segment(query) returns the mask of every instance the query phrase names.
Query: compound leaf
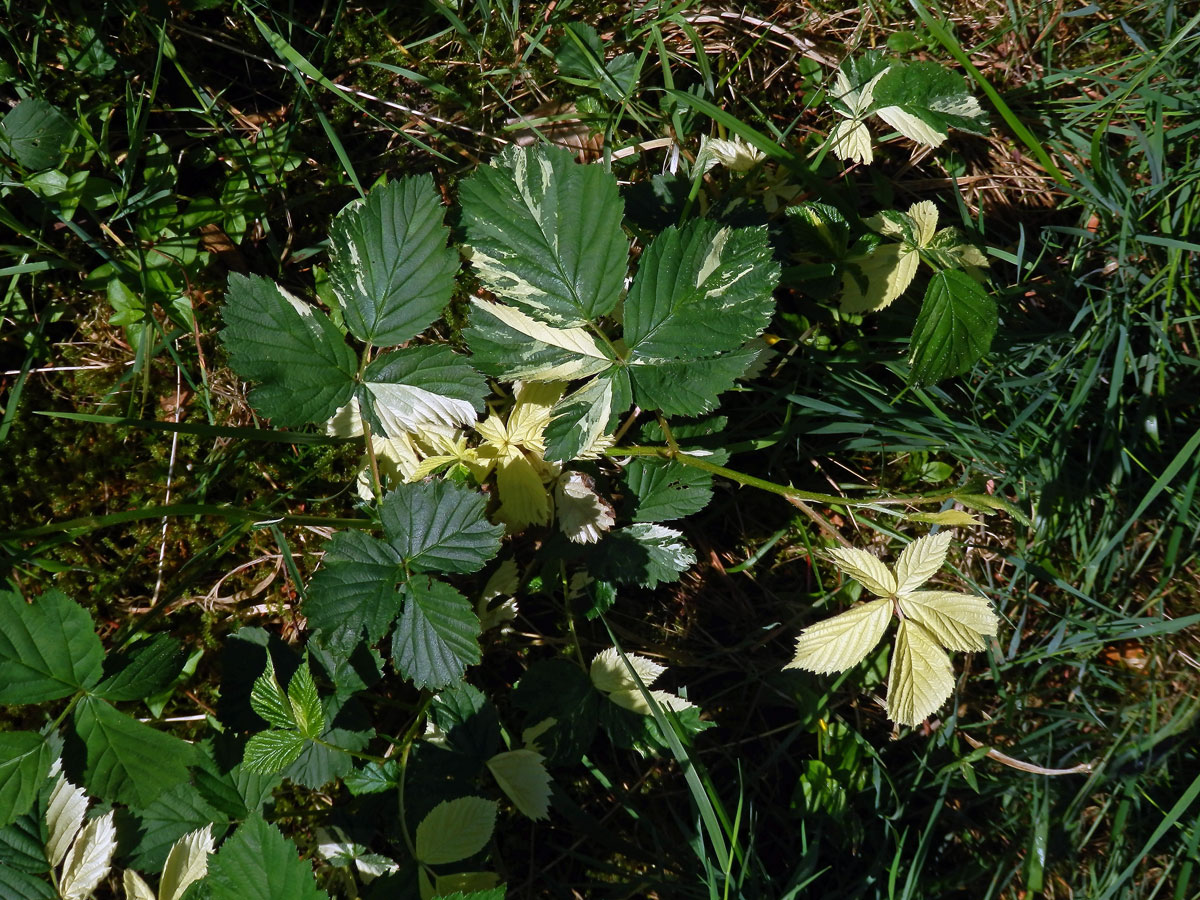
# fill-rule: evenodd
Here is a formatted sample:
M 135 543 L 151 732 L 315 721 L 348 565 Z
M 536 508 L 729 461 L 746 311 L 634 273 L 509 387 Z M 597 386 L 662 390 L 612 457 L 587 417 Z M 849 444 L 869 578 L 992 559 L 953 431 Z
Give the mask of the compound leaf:
M 947 269 L 932 275 L 910 342 L 910 368 L 908 379 L 911 384 L 928 384 L 965 372 L 987 353 L 998 324 L 997 308 L 994 301 L 972 277 L 962 271 Z
M 419 687 L 440 688 L 460 680 L 467 666 L 478 662 L 481 656 L 477 640 L 481 627 L 472 604 L 459 592 L 446 583 L 426 578 L 415 578 L 405 586 L 406 601 L 393 635 L 392 656 L 398 672 Z
M 443 225 L 444 210 L 429 175 L 409 176 L 372 190 L 366 198 L 352 202 L 336 217 L 330 231 L 331 259 L 329 278 L 343 310 L 345 324 L 357 339 L 386 348 L 404 343 L 428 327 L 450 301 L 459 264 L 458 251 L 447 246 L 449 229 Z
M 512 146 L 488 166 L 480 168 L 462 184 L 460 195 L 471 263 L 486 288 L 545 323 L 562 328 L 580 327 L 612 310 L 619 299 L 628 262 L 628 245 L 621 227 L 623 208 L 614 176 L 597 165 L 578 165 L 568 149 L 541 146 L 526 148 Z
M 427 345 L 397 350 L 382 356 L 367 367 L 365 374 L 365 390 L 371 397 L 371 407 L 384 426 L 387 436 L 397 437 L 400 432 L 420 433 L 428 426 L 464 427 L 475 423 L 476 413 L 484 410 L 483 399 L 487 392 L 486 380 L 460 356 L 445 346 Z
M 510 380 L 543 381 L 562 381 L 586 378 L 604 371 L 613 365 L 613 361 L 592 333 L 580 327 L 556 328 L 541 322 L 513 307 L 474 299 L 469 326 L 463 333 L 472 351 L 472 362 L 484 372 Z
M 949 659 L 946 653 L 923 627 L 908 619 L 902 619 L 897 632 L 887 689 L 887 709 L 889 718 L 901 725 L 916 726 L 940 707 L 953 692 L 954 680 Z
M 327 315 L 299 300 L 269 279 L 258 276 L 244 276 L 234 273 L 229 276 L 228 290 L 222 314 L 225 325 L 220 337 L 230 354 L 230 364 L 240 377 L 258 383 L 249 398 L 253 406 L 277 425 L 292 426 L 325 421 L 350 400 L 357 368 L 357 359 Z
M 953 532 L 943 531 L 935 535 L 929 535 L 916 539 L 906 546 L 895 566 L 896 592 L 906 593 L 914 590 L 934 575 L 944 564 Z
M 50 590 L 30 604 L 14 592 L 0 591 L 0 620 L 5 624 L 0 630 L 0 704 L 25 704 L 57 699 L 91 687 L 101 678 L 104 649 L 94 632 L 91 618 L 83 608 L 57 590 Z
M 311 580 L 303 609 L 311 628 L 322 631 L 331 640 L 339 645 L 356 643 L 365 628 L 368 642 L 373 643 L 382 638 L 401 609 L 402 599 L 395 586 L 404 576 L 403 557 L 391 544 L 357 531 L 344 531 L 336 534 L 325 546 L 325 555 L 322 567 Z
M 116 710 L 105 701 L 85 696 L 77 705 L 74 712 L 75 727 L 86 748 L 84 783 L 91 795 L 106 800 L 123 802 L 136 808 L 144 808 L 164 791 L 188 779 L 187 766 L 192 757 L 192 747 L 184 741 L 154 729 Z
M 277 900 L 282 897 L 291 900 L 319 900 L 328 896 L 325 892 L 318 889 L 314 881 L 311 864 L 301 859 L 295 845 L 284 837 L 276 827 L 268 824 L 256 814 L 243 823 L 212 859 L 206 880 L 211 900 Z
M 680 229 L 668 227 L 650 243 L 640 261 L 637 274 L 624 307 L 624 339 L 635 359 L 657 360 L 706 357 L 737 348 L 764 330 L 774 310 L 773 291 L 779 277 L 779 268 L 772 258 L 765 228 L 732 228 L 699 219 Z
M 799 668 L 820 674 L 841 672 L 861 662 L 880 641 L 892 616 L 892 603 L 890 599 L 880 599 L 856 606 L 838 615 L 805 628 L 797 639 L 794 659 L 784 668 Z
M 0 827 L 6 826 L 28 811 L 36 799 L 39 789 L 49 773 L 54 755 L 45 738 L 34 732 L 22 731 L 0 732 Z
M 477 571 L 497 553 L 504 527 L 491 525 L 485 514 L 486 499 L 482 493 L 445 481 L 402 484 L 386 495 L 381 504 L 380 515 L 385 533 L 391 546 L 412 571 L 463 574 Z
M 496 802 L 479 797 L 467 796 L 439 803 L 417 826 L 415 841 L 416 856 L 421 862 L 432 865 L 451 863 L 466 859 L 481 851 L 486 846 L 494 828 L 497 809 Z
M 979 651 L 987 648 L 983 636 L 995 636 L 998 630 L 999 618 L 991 609 L 986 599 L 971 595 L 942 591 L 917 591 L 901 596 L 900 605 L 906 616 L 921 624 L 945 648 L 963 651 Z

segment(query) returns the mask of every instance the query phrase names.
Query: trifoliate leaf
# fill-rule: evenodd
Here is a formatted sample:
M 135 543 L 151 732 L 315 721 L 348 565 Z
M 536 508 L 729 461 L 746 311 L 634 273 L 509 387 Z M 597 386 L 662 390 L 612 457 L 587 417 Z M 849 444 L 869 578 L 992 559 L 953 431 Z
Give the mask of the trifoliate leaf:
M 115 812 L 110 812 L 85 824 L 63 860 L 61 876 L 59 880 L 59 892 L 62 900 L 84 900 L 90 896 L 111 868 L 111 861 L 117 845 L 117 833 L 114 821 Z
M 125 900 L 156 900 L 154 892 L 138 873 L 131 869 L 125 869 L 122 875 L 122 882 L 125 893 Z
M 934 143 L 926 138 L 926 134 L 940 135 L 942 140 L 950 127 L 982 135 L 988 132 L 987 119 L 977 100 L 967 91 L 962 77 L 934 62 L 917 62 L 893 67 L 874 88 L 875 113 L 912 140 L 934 146 L 940 145 L 941 139 Z M 912 135 L 905 129 L 911 125 L 913 129 Z M 912 124 L 916 120 L 923 128 Z
M 192 883 L 204 877 L 208 868 L 208 857 L 213 851 L 213 841 L 210 825 L 184 836 L 173 845 L 162 872 L 159 890 L 159 900 L 180 900 L 187 889 Z
M 637 499 L 637 505 L 633 516 L 634 522 L 660 522 L 681 518 L 701 511 L 712 498 L 712 475 L 697 468 L 673 461 L 648 458 L 634 458 L 625 469 L 625 480 Z
M 289 730 L 296 727 L 292 706 L 277 679 L 272 658 L 267 652 L 265 669 L 252 685 L 250 700 L 252 709 L 269 724 L 278 729 Z
M 34 732 L 22 731 L 0 732 L 0 828 L 6 826 L 28 811 L 36 799 L 42 784 L 49 773 L 55 755 L 45 737 Z
M 248 397 L 255 409 L 278 425 L 289 427 L 325 421 L 350 399 L 359 363 L 341 334 L 325 314 L 298 299 L 267 278 L 230 274 L 228 288 L 222 315 L 225 324 L 220 337 L 230 354 L 230 364 L 239 377 L 258 384 Z
M 729 228 L 707 220 L 696 220 L 680 229 L 668 227 L 649 244 L 639 263 L 638 271 L 624 308 L 624 339 L 635 361 L 703 357 L 738 348 L 766 328 L 774 309 L 772 292 L 779 278 L 779 268 L 772 258 L 765 228 Z
M 718 395 L 733 387 L 734 382 L 758 359 L 759 350 L 755 348 L 744 348 L 713 357 L 655 362 L 630 366 L 628 370 L 633 387 L 634 400 L 644 409 L 657 409 L 668 415 L 698 416 L 710 411 L 716 406 Z
M 966 273 L 956 270 L 943 270 L 932 277 L 911 338 L 909 383 L 927 384 L 965 372 L 987 353 L 998 324 L 996 302 Z
M 962 510 L 947 510 L 937 513 L 919 513 L 909 514 L 906 518 L 913 521 L 943 526 L 968 527 L 984 524 L 981 520 Z
M 900 607 L 905 616 L 921 624 L 938 643 L 951 650 L 968 651 L 980 651 L 986 649 L 985 636 L 996 636 L 1000 619 L 991 609 L 986 598 L 946 591 L 914 591 L 900 597 Z
M 63 697 L 94 686 L 101 676 L 104 652 L 89 615 L 83 608 L 57 590 L 50 590 L 28 604 L 17 593 L 0 590 L 0 620 L 5 624 L 0 630 L 0 705 L 38 703 Z
M 555 503 L 560 529 L 574 543 L 595 543 L 615 524 L 615 513 L 611 504 L 596 493 L 594 479 L 582 472 L 570 471 L 564 473 L 555 483 Z
M 892 617 L 892 601 L 885 598 L 858 605 L 843 613 L 805 628 L 797 639 L 794 659 L 784 668 L 800 668 L 820 674 L 841 672 L 861 662 L 880 641 Z
M 625 584 L 634 583 L 651 589 L 660 583 L 673 581 L 696 562 L 695 554 L 683 539 L 681 532 L 656 524 L 638 523 L 611 532 L 607 538 L 599 543 L 590 559 L 589 570 L 600 580 Z
M 614 414 L 624 412 L 632 401 L 627 374 L 622 369 L 595 378 L 579 389 L 558 401 L 550 412 L 551 420 L 545 429 L 545 459 L 553 461 L 565 461 L 577 458 L 598 446 Z
M 602 692 L 609 693 L 622 690 L 637 689 L 638 683 L 630 673 L 618 650 L 614 647 L 600 652 L 594 657 L 589 670 L 589 676 L 594 686 Z M 643 686 L 649 687 L 666 671 L 665 667 L 637 654 L 626 653 L 625 658 L 640 680 Z
M 444 209 L 428 175 L 409 176 L 372 190 L 364 200 L 355 200 L 336 217 L 330 231 L 331 259 L 329 278 L 340 303 L 347 328 L 359 339 L 384 348 L 401 344 L 423 331 L 450 301 L 460 260 L 456 250 L 447 246 L 449 230 L 442 224 Z
M 474 425 L 477 413 L 484 410 L 483 399 L 487 392 L 485 379 L 468 364 L 465 358 L 440 345 L 426 345 L 395 350 L 380 357 L 366 368 L 364 390 L 370 396 L 372 410 L 383 425 L 386 435 L 394 438 L 406 431 L 421 436 L 427 428 L 453 428 Z
M 64 859 L 82 824 L 88 804 L 88 799 L 85 791 L 69 782 L 61 773 L 57 779 L 48 803 L 45 816 L 49 835 L 46 845 L 46 857 L 52 867 L 56 867 Z
M 358 641 L 365 628 L 368 643 L 375 643 L 383 637 L 402 607 L 403 598 L 395 586 L 405 575 L 403 555 L 391 544 L 357 531 L 338 532 L 327 544 L 322 567 L 311 580 L 303 608 L 310 628 L 324 632 L 334 644 L 351 646 Z
M 180 673 L 187 660 L 187 654 L 180 643 L 165 635 L 158 635 L 150 640 L 136 644 L 128 655 L 110 655 L 106 660 L 106 664 L 124 665 L 120 669 L 107 677 L 93 689 L 93 694 L 112 701 L 139 700 L 150 696 L 168 687 Z
M 598 165 L 578 165 L 569 150 L 541 146 L 526 148 L 511 146 L 487 167 L 481 167 L 461 185 L 460 197 L 469 246 L 468 257 L 483 284 L 495 294 L 543 322 L 562 329 L 582 326 L 612 311 L 620 296 L 627 266 L 628 245 L 621 227 L 623 207 L 614 177 Z
M 403 611 L 393 634 L 392 655 L 397 671 L 420 688 L 440 688 L 460 680 L 467 666 L 479 662 L 480 652 L 477 639 L 480 633 L 479 621 L 470 602 L 449 584 L 417 576 L 405 586 L 406 599 Z
M 415 840 L 416 856 L 421 863 L 436 865 L 461 861 L 475 855 L 485 847 L 494 829 L 497 807 L 495 802 L 478 797 L 468 796 L 439 803 L 417 826 Z
M 488 522 L 485 512 L 485 497 L 479 492 L 444 481 L 435 481 L 430 483 L 401 485 L 385 496 L 380 509 L 381 522 L 389 542 L 412 571 L 463 574 L 477 571 L 497 553 L 503 529 Z
M 266 823 L 256 813 L 245 821 L 212 859 L 205 882 L 212 900 L 327 900 L 326 893 L 318 889 L 313 879 L 311 863 L 301 859 L 295 845 L 284 837 L 276 827 Z
M 486 761 L 486 765 L 501 788 L 518 810 L 531 819 L 536 820 L 548 818 L 548 810 L 551 780 L 542 755 L 530 749 L 518 749 L 497 754 Z
M 488 374 L 512 380 L 539 381 L 565 381 L 587 378 L 609 369 L 614 362 L 592 333 L 581 327 L 557 328 L 545 324 L 512 307 L 473 298 L 470 326 L 462 333 L 472 351 L 471 363 Z
M 889 718 L 901 725 L 916 726 L 939 708 L 953 692 L 954 680 L 949 659 L 945 651 L 939 647 L 928 631 L 911 620 L 904 619 L 900 622 L 894 646 L 887 690 L 887 709 Z
M 942 531 L 935 535 L 924 536 L 913 541 L 902 552 L 895 567 L 896 592 L 904 594 L 914 590 L 934 575 L 944 564 L 952 536 L 950 531 Z
M 74 709 L 75 730 L 85 745 L 84 785 L 92 796 L 105 800 L 122 802 L 142 809 L 164 791 L 188 779 L 187 765 L 192 761 L 193 749 L 186 742 L 144 724 L 120 712 L 99 698 L 83 697 Z
M 877 557 L 865 551 L 854 548 L 839 548 L 831 548 L 827 554 L 840 571 L 859 581 L 876 596 L 889 597 L 896 593 L 897 586 L 896 576 Z

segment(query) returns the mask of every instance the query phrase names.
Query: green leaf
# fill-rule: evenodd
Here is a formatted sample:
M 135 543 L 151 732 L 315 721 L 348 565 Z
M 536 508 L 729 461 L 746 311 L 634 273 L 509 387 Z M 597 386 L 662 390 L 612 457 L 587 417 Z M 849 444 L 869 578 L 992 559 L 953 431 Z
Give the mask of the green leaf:
M 962 77 L 934 62 L 916 62 L 892 67 L 875 86 L 872 111 L 907 137 L 934 146 L 940 144 L 949 128 L 955 128 L 979 135 L 988 134 L 987 118 L 978 102 L 967 90 Z M 928 139 L 920 129 L 914 131 L 914 121 L 940 137 L 936 143 Z
M 913 384 L 928 384 L 965 372 L 987 353 L 998 324 L 997 305 L 977 282 L 964 272 L 956 270 L 944 270 L 932 276 L 910 343 L 910 371 L 907 379 Z
M 311 863 L 300 859 L 296 846 L 284 837 L 276 827 L 265 823 L 261 817 L 255 815 L 245 821 L 210 860 L 209 869 L 205 882 L 209 888 L 211 900 L 316 900 L 327 897 L 326 893 L 318 889 L 313 878 Z
M 360 639 L 365 628 L 368 643 L 375 643 L 383 637 L 400 611 L 403 599 L 395 585 L 405 577 L 402 555 L 391 544 L 357 531 L 338 532 L 326 545 L 323 565 L 310 582 L 303 609 L 311 628 L 325 633 L 334 644 L 351 646 Z
M 698 219 L 679 229 L 668 227 L 653 240 L 641 258 L 636 277 L 624 307 L 624 339 L 635 360 L 694 359 L 736 349 L 764 330 L 774 310 L 773 290 L 779 278 L 779 268 L 772 258 L 765 228 L 733 228 Z
M 880 641 L 893 615 L 891 599 L 879 599 L 853 607 L 845 612 L 805 628 L 797 640 L 793 660 L 784 668 L 799 668 L 820 674 L 841 672 L 861 662 Z
M 90 617 L 84 609 L 57 590 L 50 590 L 30 604 L 14 592 L 0 591 L 0 659 L 0 704 L 25 704 L 57 699 L 91 687 L 100 679 L 102 673 L 103 649 Z
M 421 821 L 416 830 L 415 842 L 416 856 L 420 862 L 430 865 L 446 864 L 466 859 L 480 852 L 486 845 L 494 829 L 497 807 L 496 802 L 477 797 L 469 796 L 441 802 Z
M 381 521 L 389 542 L 412 571 L 463 574 L 477 571 L 498 552 L 503 526 L 493 526 L 485 517 L 486 498 L 479 492 L 443 480 L 426 483 L 402 484 L 383 498 L 380 510 Z
M 409 176 L 373 189 L 364 200 L 353 201 L 336 217 L 330 231 L 331 259 L 329 277 L 340 303 L 346 325 L 356 337 L 375 346 L 388 347 L 404 343 L 428 327 L 450 301 L 459 264 L 458 251 L 446 246 L 450 230 L 442 224 L 444 210 L 430 175 Z
M 857 100 L 861 91 L 873 80 L 895 63 L 876 50 L 869 50 L 857 57 L 849 57 L 843 61 L 839 68 L 850 91 L 844 96 L 841 92 L 835 91 L 830 94 L 829 104 L 843 115 L 851 118 L 861 116 L 865 111 L 860 105 L 847 102 L 852 99 Z
M 294 731 L 283 731 L 269 730 L 253 735 L 248 741 L 245 750 L 244 765 L 250 771 L 262 774 L 274 774 L 280 772 L 296 760 L 304 749 L 307 742 L 303 736 Z
M 27 812 L 37 799 L 38 791 L 48 775 L 54 754 L 43 736 L 33 732 L 23 731 L 0 732 L 0 827 L 8 825 Z
M 593 687 L 587 673 L 572 661 L 559 658 L 536 662 L 522 675 L 512 694 L 513 705 L 526 712 L 525 727 L 537 726 L 552 719 L 552 724 L 537 737 L 536 742 L 539 750 L 554 764 L 567 765 L 576 763 L 589 747 L 598 726 L 601 704 L 609 703 Z
M 421 433 L 427 426 L 467 427 L 475 423 L 477 413 L 484 410 L 484 397 L 488 391 L 485 378 L 469 365 L 464 357 L 441 345 L 426 345 L 397 350 L 379 357 L 366 369 L 364 390 L 370 397 L 371 409 L 382 423 L 387 435 L 394 437 L 403 432 Z
M 255 681 L 252 687 L 250 700 L 252 709 L 273 727 L 286 730 L 295 729 L 296 723 L 292 707 L 277 678 L 272 659 L 268 651 L 264 671 Z
M 0 122 L 0 148 L 24 168 L 35 170 L 47 168 L 56 164 L 60 158 L 65 144 L 73 131 L 73 126 L 54 106 L 40 99 L 28 98 L 18 103 Z
M 187 765 L 192 761 L 193 748 L 184 741 L 156 730 L 116 710 L 103 700 L 85 696 L 74 709 L 75 729 L 87 748 L 83 784 L 92 796 L 109 801 L 117 801 L 143 809 L 164 791 L 188 779 Z
M 325 421 L 351 398 L 358 366 L 357 359 L 327 315 L 297 299 L 270 280 L 259 276 L 246 277 L 235 273 L 229 276 L 228 290 L 222 314 L 225 325 L 220 336 L 230 355 L 230 364 L 240 377 L 259 384 L 250 394 L 251 405 L 277 425 L 290 427 Z
M 633 400 L 627 374 L 623 368 L 597 377 L 561 400 L 551 409 L 551 420 L 544 432 L 546 444 L 545 459 L 552 461 L 564 461 L 574 459 L 595 446 L 600 438 L 608 429 L 614 417 L 626 411 Z
M 946 510 L 938 513 L 921 513 L 907 514 L 906 519 L 913 521 L 944 526 L 969 527 L 984 524 L 981 520 L 964 511 L 958 510 Z
M 480 632 L 479 621 L 470 602 L 449 584 L 428 578 L 415 578 L 405 586 L 406 603 L 393 635 L 392 654 L 397 671 L 420 688 L 440 688 L 460 680 L 467 666 L 481 660 L 477 639 Z
M 353 757 L 346 750 L 354 751 L 361 750 L 369 741 L 373 733 L 366 731 L 356 731 L 340 728 L 331 728 L 319 736 L 322 743 L 307 743 L 296 760 L 282 773 L 289 780 L 314 790 L 319 790 L 349 774 L 353 766 Z
M 187 653 L 179 643 L 166 635 L 158 635 L 149 641 L 135 644 L 128 655 L 107 657 L 106 664 L 113 663 L 124 666 L 100 682 L 91 693 L 111 701 L 127 701 L 144 699 L 168 687 L 178 676 L 187 660 Z
M 901 725 L 916 726 L 940 707 L 953 694 L 954 680 L 948 656 L 922 626 L 908 619 L 902 619 L 898 628 L 887 688 L 887 710 L 889 718 Z
M 674 461 L 635 457 L 626 468 L 625 477 L 630 489 L 638 500 L 633 518 L 635 522 L 662 522 L 691 515 L 703 509 L 712 498 L 712 475 L 706 472 Z
M 657 524 L 639 523 L 612 532 L 592 554 L 589 570 L 598 579 L 621 583 L 634 583 L 653 589 L 660 583 L 674 581 L 696 562 L 695 554 L 683 540 L 680 532 Z
M 7 900 L 58 900 L 58 894 L 50 885 L 50 868 L 43 849 L 40 822 L 33 814 L 20 817 L 14 824 L 0 828 L 0 895 Z
M 141 871 L 156 872 L 161 870 L 174 843 L 183 836 L 211 823 L 217 825 L 217 832 L 222 831 L 230 819 L 205 801 L 194 785 L 183 783 L 165 792 L 137 815 L 138 832 L 141 836 L 130 859 L 130 864 Z M 238 816 L 245 816 L 245 809 Z
M 536 820 L 548 818 L 548 808 L 551 789 L 551 778 L 545 767 L 544 756 L 529 749 L 518 749 L 500 753 L 488 759 L 486 765 L 501 788 L 518 810 L 531 819 Z
M 462 184 L 460 194 L 471 263 L 486 288 L 549 325 L 566 328 L 582 326 L 612 310 L 619 299 L 628 262 L 628 245 L 621 227 L 623 208 L 614 176 L 597 165 L 578 165 L 568 149 L 539 146 L 524 148 L 514 146 L 505 150 L 490 166 L 480 168 Z
M 325 719 L 318 693 L 306 659 L 296 671 L 289 682 L 287 695 L 296 727 L 302 736 L 309 739 L 319 738 L 325 728 Z
M 733 387 L 735 379 L 741 376 L 759 356 L 760 349 L 746 348 L 713 357 L 635 365 L 628 369 L 633 387 L 634 400 L 644 409 L 658 409 L 666 415 L 698 416 L 708 412 L 716 405 L 718 396 Z
M 470 326 L 462 333 L 472 351 L 472 363 L 484 372 L 510 380 L 554 381 L 583 379 L 604 371 L 613 365 L 613 359 L 592 333 L 581 327 L 557 328 L 544 324 L 513 307 L 472 298 Z

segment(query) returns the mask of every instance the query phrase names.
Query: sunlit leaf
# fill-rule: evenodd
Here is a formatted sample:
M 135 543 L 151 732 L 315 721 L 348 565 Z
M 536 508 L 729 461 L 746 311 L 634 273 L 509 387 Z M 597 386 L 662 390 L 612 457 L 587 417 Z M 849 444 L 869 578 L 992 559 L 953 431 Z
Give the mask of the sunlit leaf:
M 912 591 L 930 578 L 944 565 L 952 534 L 948 531 L 942 531 L 935 535 L 930 535 L 919 538 L 910 543 L 901 554 L 895 566 L 896 592 L 903 593 Z
M 535 820 L 548 818 L 548 810 L 551 780 L 542 755 L 530 749 L 518 749 L 500 753 L 488 759 L 486 765 L 504 792 L 524 815 Z
M 895 640 L 887 689 L 887 708 L 889 718 L 901 725 L 916 726 L 937 710 L 953 694 L 954 680 L 949 658 L 928 631 L 911 620 L 903 619 L 900 623 Z
M 980 651 L 986 648 L 985 636 L 996 636 L 1000 618 L 993 612 L 986 598 L 946 591 L 915 591 L 900 598 L 901 609 L 906 616 L 921 624 L 944 648 L 963 651 Z
M 232 837 L 226 840 L 211 861 L 205 883 L 213 900 L 326 900 L 326 893 L 318 889 L 313 879 L 311 863 L 301 859 L 295 845 L 284 837 L 274 825 L 268 824 L 256 813 L 242 823 Z
M 593 333 L 581 327 L 556 328 L 535 319 L 516 308 L 473 298 L 470 325 L 463 333 L 472 351 L 472 363 L 484 372 L 512 380 L 541 381 L 563 381 L 587 378 L 609 369 L 614 364 Z
M 620 690 L 637 689 L 637 684 L 617 649 L 613 647 L 600 652 L 593 658 L 589 671 L 589 676 L 594 686 L 599 690 L 606 693 Z M 666 671 L 666 667 L 634 653 L 627 653 L 623 655 L 644 686 L 649 686 Z
M 892 601 L 885 598 L 858 605 L 838 615 L 806 627 L 798 637 L 793 660 L 784 668 L 800 668 L 820 674 L 841 672 L 861 662 L 880 641 L 892 617 Z
M 47 806 L 45 817 L 49 835 L 46 845 L 46 856 L 52 867 L 61 863 L 81 827 L 89 803 L 85 790 L 70 783 L 61 773 L 56 781 Z
M 830 558 L 841 572 L 857 580 L 876 596 L 889 597 L 896 593 L 897 587 L 896 577 L 888 567 L 874 555 L 862 550 L 854 548 L 838 547 L 827 551 Z
M 57 590 L 50 590 L 29 603 L 12 591 L 0 591 L 0 620 L 5 624 L 0 630 L 0 705 L 36 703 L 64 697 L 94 685 L 101 677 L 104 652 L 89 615 L 82 607 Z
M 117 832 L 114 820 L 115 812 L 110 812 L 86 823 L 67 852 L 62 864 L 62 872 L 59 882 L 59 890 L 62 900 L 84 900 L 90 896 L 111 868 L 111 861 L 117 845 Z
M 187 889 L 192 883 L 204 877 L 207 872 L 209 855 L 213 852 L 213 841 L 210 825 L 184 836 L 173 845 L 162 872 L 159 890 L 159 900 L 180 900 Z

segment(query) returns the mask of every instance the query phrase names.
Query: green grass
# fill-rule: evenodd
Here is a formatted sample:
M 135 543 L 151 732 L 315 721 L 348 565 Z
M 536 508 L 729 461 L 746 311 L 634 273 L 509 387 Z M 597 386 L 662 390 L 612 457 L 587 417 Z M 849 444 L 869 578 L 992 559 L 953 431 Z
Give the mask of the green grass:
M 910 303 L 865 326 L 838 321 L 809 296 L 782 298 L 779 355 L 766 375 L 725 401 L 733 468 L 818 492 L 923 491 L 930 461 L 952 467 L 938 488 L 975 483 L 1013 500 L 1029 523 L 1000 514 L 968 533 L 955 567 L 1007 620 L 994 651 L 954 662 L 966 675 L 936 729 L 894 739 L 880 706 L 887 664 L 881 655 L 836 679 L 783 670 L 796 631 L 848 603 L 835 573 L 815 556 L 823 534 L 783 499 L 722 483 L 713 506 L 685 525 L 702 563 L 678 588 L 624 595 L 605 620 L 622 647 L 657 652 L 717 727 L 657 758 L 597 744 L 582 767 L 560 773 L 549 823 L 509 822 L 495 843 L 513 897 L 986 897 L 1192 898 L 1200 895 L 1195 627 L 1200 613 L 1199 393 L 1200 171 L 1193 109 L 1200 105 L 1200 24 L 1185 5 L 1161 1 L 1052 18 L 1042 5 L 1009 4 L 1006 16 L 983 17 L 967 3 L 919 13 L 901 4 L 817 8 L 787 22 L 765 3 L 750 13 L 814 47 L 808 56 L 770 26 L 698 21 L 709 9 L 690 2 L 643 12 L 627 3 L 432 3 L 379 15 L 332 3 L 322 16 L 252 4 L 182 4 L 165 19 L 128 3 L 80 22 L 54 9 L 9 4 L 0 40 L 4 101 L 42 96 L 76 123 L 68 169 L 112 183 L 114 204 L 68 215 L 56 197 L 33 194 L 10 166 L 3 190 L 3 417 L 0 421 L 0 543 L 5 577 L 28 593 L 53 585 L 90 604 L 118 635 L 155 599 L 157 625 L 208 651 L 192 693 L 212 703 L 221 668 L 211 650 L 243 623 L 296 635 L 292 591 L 317 566 L 315 521 L 354 518 L 350 449 L 247 438 L 256 422 L 215 340 L 225 273 L 241 266 L 310 295 L 323 284 L 324 238 L 331 215 L 385 174 L 428 170 L 447 189 L 523 127 L 554 137 L 565 113 L 602 137 L 634 218 L 649 230 L 673 219 L 693 185 L 671 183 L 669 152 L 639 145 L 674 136 L 686 152 L 722 130 L 801 150 L 780 156 L 815 179 L 839 171 L 828 159 L 814 173 L 798 163 L 831 124 L 816 103 L 828 60 L 906 30 L 934 60 L 963 53 L 992 90 L 998 143 L 1035 160 L 988 154 L 984 141 L 952 139 L 947 151 L 909 165 L 904 141 L 872 173 L 847 176 L 833 190 L 846 207 L 865 213 L 929 196 L 925 183 L 960 175 L 1029 174 L 1043 152 L 1064 180 L 1039 173 L 1049 197 L 958 189 L 957 210 L 991 248 L 1003 323 L 991 354 L 965 378 L 905 390 L 898 335 L 916 312 Z M 529 663 L 568 644 L 559 607 L 530 597 L 514 634 L 487 647 L 477 686 L 502 697 Z M 602 78 L 561 77 L 555 62 L 567 22 L 597 22 L 609 55 L 631 54 L 638 90 L 623 94 Z M 878 509 L 835 521 L 858 546 L 882 546 L 906 526 Z M 1031 775 L 982 756 L 964 736 L 1046 769 L 1092 763 L 1091 774 Z M 203 223 L 231 238 L 221 255 L 161 242 L 165 227 L 189 236 Z M 304 844 L 323 819 L 303 793 L 279 799 Z M 153 302 L 110 324 L 114 277 Z M 581 642 L 595 649 L 612 643 L 601 622 L 578 622 Z M 161 528 L 168 501 L 229 514 L 174 516 Z M 133 424 L 45 417 L 38 412 L 100 414 Z M 177 419 L 190 427 L 176 436 L 135 422 Z M 315 517 L 260 529 L 265 515 Z M 197 709 L 179 695 L 168 715 Z M 951 185 L 932 195 L 953 209 Z

